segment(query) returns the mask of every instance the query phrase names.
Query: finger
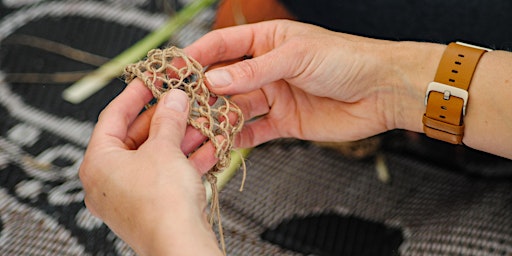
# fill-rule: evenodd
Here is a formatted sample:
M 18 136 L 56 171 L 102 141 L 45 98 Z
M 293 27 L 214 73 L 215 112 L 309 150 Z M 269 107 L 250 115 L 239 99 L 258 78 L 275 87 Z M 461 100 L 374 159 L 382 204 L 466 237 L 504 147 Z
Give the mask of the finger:
M 189 99 L 184 91 L 177 89 L 171 89 L 163 95 L 160 101 L 156 106 L 156 109 L 151 121 L 151 125 L 147 142 L 148 141 L 157 141 L 165 144 L 169 143 L 179 148 L 182 142 L 186 129 L 189 106 Z
M 185 134 L 185 138 L 182 142 L 181 147 L 182 152 L 187 155 L 189 154 L 199 147 L 207 138 L 207 137 L 202 134 L 199 130 L 189 125 L 186 130 Z M 202 123 L 206 122 L 206 118 L 198 118 L 195 122 Z
M 235 140 L 235 146 L 238 148 L 250 148 L 280 137 L 284 137 L 286 136 L 281 136 L 273 123 L 270 119 L 265 116 L 260 118 L 246 124 L 242 130 L 237 136 Z
M 147 109 L 135 119 L 131 126 L 128 129 L 127 135 L 125 141 L 126 146 L 130 149 L 136 149 L 147 139 L 151 120 L 156 108 L 151 108 Z M 151 92 L 152 98 L 161 93 L 165 91 L 162 88 L 163 83 L 161 79 L 156 79 L 153 85 L 156 87 L 152 89 L 148 89 L 148 92 Z M 153 74 L 147 71 L 143 73 L 149 77 L 160 76 L 159 74 Z M 137 78 L 138 81 L 144 84 L 141 80 Z M 145 102 L 147 106 L 149 100 Z M 149 85 L 144 85 L 147 87 Z
M 267 33 L 264 31 L 269 31 L 271 27 L 270 24 L 259 23 L 257 24 L 245 25 L 215 30 L 202 37 L 184 49 L 185 52 L 204 66 L 235 59 L 245 56 L 253 56 L 257 52 L 265 52 L 271 50 L 271 41 L 274 39 L 267 37 L 258 37 L 257 35 L 261 33 Z M 253 42 L 258 39 L 258 43 Z M 257 45 L 257 48 L 252 47 Z
M 229 65 L 233 64 L 237 62 L 242 61 L 247 58 L 242 57 L 241 58 L 225 61 L 214 63 L 216 64 L 212 64 L 207 67 L 206 71 L 218 68 Z
M 107 143 L 105 144 L 113 143 L 117 145 L 124 143 L 129 128 L 147 102 L 149 102 L 152 97 L 151 93 L 142 82 L 141 80 L 135 79 L 127 85 L 127 87 L 101 112 L 90 143 L 93 147 L 96 142 Z
M 218 160 L 215 155 L 216 150 L 214 145 L 213 145 L 212 141 L 209 141 L 202 146 L 190 155 L 189 159 L 194 166 L 199 172 L 202 175 L 208 172 L 216 164 Z M 215 137 L 219 140 L 223 140 L 222 136 Z
M 130 127 L 128 131 L 127 138 L 125 139 L 125 143 L 129 149 L 136 149 L 143 143 L 147 140 L 150 127 L 151 120 L 157 107 L 152 107 L 142 113 L 133 123 Z M 206 137 L 202 135 L 200 131 L 196 129 L 191 126 L 187 126 L 185 134 L 185 138 L 182 143 L 181 146 L 182 151 L 184 154 L 188 154 L 201 145 L 205 141 Z M 198 122 L 202 122 L 204 119 L 197 119 Z
M 263 55 L 248 59 L 205 72 L 206 82 L 209 88 L 214 92 L 222 95 L 227 94 L 231 95 L 249 92 L 261 88 L 266 85 L 280 80 L 293 78 L 301 74 L 310 61 L 305 54 L 302 58 L 294 58 L 298 53 L 296 52 L 299 47 L 288 46 L 277 48 Z M 283 61 L 285 59 L 288 61 Z
M 126 146 L 130 149 L 136 149 L 147 139 L 149 131 L 151 120 L 156 108 L 151 107 L 139 115 L 129 128 L 126 136 L 125 141 Z
M 201 145 L 207 138 L 202 132 L 201 133 L 202 128 L 195 128 L 189 125 L 186 132 L 185 138 L 182 143 L 182 150 L 186 155 L 193 151 Z M 231 106 L 229 111 L 226 113 L 219 111 L 223 113 L 213 114 L 217 117 L 216 118 L 219 123 L 222 123 L 228 119 L 231 125 L 235 125 L 240 117 L 234 106 Z M 205 117 L 199 117 L 193 121 L 201 127 L 208 129 L 209 128 L 208 119 Z M 209 104 L 214 105 L 219 98 L 211 98 Z M 243 112 L 241 117 L 243 120 Z
M 247 120 L 266 114 L 270 111 L 269 103 L 266 95 L 263 90 L 257 90 L 244 94 L 234 95 L 231 99 L 241 110 L 244 117 Z
M 224 94 L 232 94 L 250 91 L 269 82 L 295 75 L 301 71 L 296 68 L 299 64 L 309 61 L 302 57 L 296 58 L 298 55 L 303 56 L 307 55 L 296 51 L 307 49 L 301 40 L 291 40 L 296 45 L 289 45 L 282 47 L 283 42 L 287 42 L 287 34 L 295 34 L 293 22 L 280 20 L 282 21 L 271 21 L 233 27 L 212 31 L 186 48 L 185 52 L 205 66 L 223 61 L 233 60 L 245 56 L 251 56 L 255 58 L 245 60 L 238 63 L 206 72 L 210 87 L 214 92 Z M 303 34 L 303 28 L 297 32 Z M 227 89 L 233 85 L 235 89 Z M 284 57 L 288 61 L 282 61 Z M 297 61 L 291 59 L 301 59 Z M 220 88 L 228 86 L 228 88 Z

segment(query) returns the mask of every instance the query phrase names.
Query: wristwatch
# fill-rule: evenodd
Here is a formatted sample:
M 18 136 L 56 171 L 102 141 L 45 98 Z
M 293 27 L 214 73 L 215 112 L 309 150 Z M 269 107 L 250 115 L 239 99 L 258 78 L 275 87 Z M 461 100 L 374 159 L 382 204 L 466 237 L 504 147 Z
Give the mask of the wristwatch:
M 481 57 L 485 52 L 492 51 L 489 49 L 459 42 L 448 44 L 441 59 L 433 82 L 428 85 L 425 97 L 426 112 L 423 117 L 424 131 L 428 137 L 434 138 L 454 144 L 462 144 L 462 140 L 464 133 L 464 127 L 463 118 L 466 113 L 469 95 L 468 91 L 474 72 Z

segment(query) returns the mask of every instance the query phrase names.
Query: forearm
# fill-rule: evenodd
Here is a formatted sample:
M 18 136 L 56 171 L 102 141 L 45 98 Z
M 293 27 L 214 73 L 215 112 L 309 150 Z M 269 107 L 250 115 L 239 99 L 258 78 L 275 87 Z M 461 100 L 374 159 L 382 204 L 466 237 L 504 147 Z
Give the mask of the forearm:
M 484 54 L 478 65 L 469 88 L 469 97 L 466 115 L 464 119 L 465 129 L 463 143 L 470 147 L 512 159 L 512 64 L 512 53 L 501 51 L 492 51 Z M 390 80 L 394 85 L 393 101 L 395 105 L 394 117 L 396 128 L 400 128 L 423 133 L 422 117 L 425 111 L 424 99 L 427 86 L 434 78 L 439 62 L 446 46 L 437 44 L 404 42 L 389 45 L 393 48 L 387 58 L 394 68 Z
M 482 58 L 477 68 L 469 90 L 470 98 L 468 105 L 468 112 L 465 118 L 465 138 L 463 142 L 467 145 L 474 148 L 512 159 L 512 53 L 503 51 L 494 51 L 485 54 Z

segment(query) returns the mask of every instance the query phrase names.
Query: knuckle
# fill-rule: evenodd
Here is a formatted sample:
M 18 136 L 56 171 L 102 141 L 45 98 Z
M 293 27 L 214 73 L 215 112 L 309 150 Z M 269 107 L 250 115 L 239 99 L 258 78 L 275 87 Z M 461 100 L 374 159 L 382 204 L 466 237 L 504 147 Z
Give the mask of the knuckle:
M 222 34 L 217 34 L 218 38 L 218 42 L 217 53 L 218 54 L 217 58 L 220 59 L 224 59 L 228 52 L 227 44 L 228 46 L 228 44 L 224 35 Z
M 256 77 L 257 74 L 259 69 L 258 63 L 253 59 L 248 59 L 241 62 L 237 66 L 236 73 L 237 77 L 243 79 L 252 78 Z
M 104 119 L 103 118 L 106 114 L 108 106 L 106 107 L 100 111 L 100 112 L 98 116 L 98 120 Z
M 216 50 L 212 52 L 208 52 L 208 54 L 212 54 L 212 58 L 217 60 L 221 60 L 225 58 L 225 57 L 229 51 L 227 46 L 228 44 L 224 34 L 222 30 L 214 30 L 209 32 L 203 37 L 205 41 L 211 42 L 216 46 L 211 49 L 215 49 Z
M 182 123 L 178 121 L 176 117 L 171 116 L 167 115 L 159 115 L 154 117 L 153 118 L 152 128 L 155 129 L 164 129 L 177 130 L 183 127 L 180 124 Z
M 187 123 L 186 116 L 183 116 L 178 119 L 178 118 L 171 116 L 164 115 L 154 116 L 151 125 L 150 132 L 147 140 L 152 142 L 148 145 L 159 146 L 163 146 L 167 147 L 172 144 L 185 132 Z
M 84 187 L 87 187 L 90 181 L 91 174 L 90 176 L 89 171 L 87 163 L 83 162 L 79 169 L 78 174 L 79 178 L 83 184 Z
M 85 159 L 82 163 L 78 171 L 78 176 L 82 184 L 83 188 L 87 191 L 92 188 L 96 187 L 96 183 L 98 182 L 97 178 L 99 174 L 96 167 L 94 163 L 89 163 L 87 159 Z
M 93 216 L 101 219 L 101 217 L 98 211 L 95 206 L 95 204 L 93 204 L 89 196 L 87 194 L 84 199 L 84 202 L 85 206 L 88 210 Z

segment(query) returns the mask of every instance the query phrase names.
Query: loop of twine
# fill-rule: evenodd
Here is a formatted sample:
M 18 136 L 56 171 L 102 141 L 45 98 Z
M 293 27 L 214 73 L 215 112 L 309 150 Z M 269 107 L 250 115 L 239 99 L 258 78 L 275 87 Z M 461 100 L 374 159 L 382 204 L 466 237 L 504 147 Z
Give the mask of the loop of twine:
M 201 132 L 215 146 L 215 155 L 218 160 L 215 166 L 206 173 L 205 178 L 211 186 L 212 194 L 208 221 L 213 226 L 216 220 L 222 248 L 225 254 L 225 245 L 220 212 L 216 174 L 227 168 L 231 161 L 231 151 L 233 147 L 235 136 L 242 128 L 244 121 L 240 108 L 228 98 L 211 93 L 204 82 L 203 67 L 195 60 L 189 57 L 179 48 L 173 46 L 165 49 L 154 49 L 148 52 L 147 58 L 136 63 L 129 65 L 125 68 L 124 76 L 127 84 L 138 77 L 151 91 L 157 102 L 165 92 L 171 89 L 180 89 L 186 92 L 190 100 L 190 112 L 188 116 L 187 123 Z M 243 164 L 244 177 L 245 181 L 245 164 Z

